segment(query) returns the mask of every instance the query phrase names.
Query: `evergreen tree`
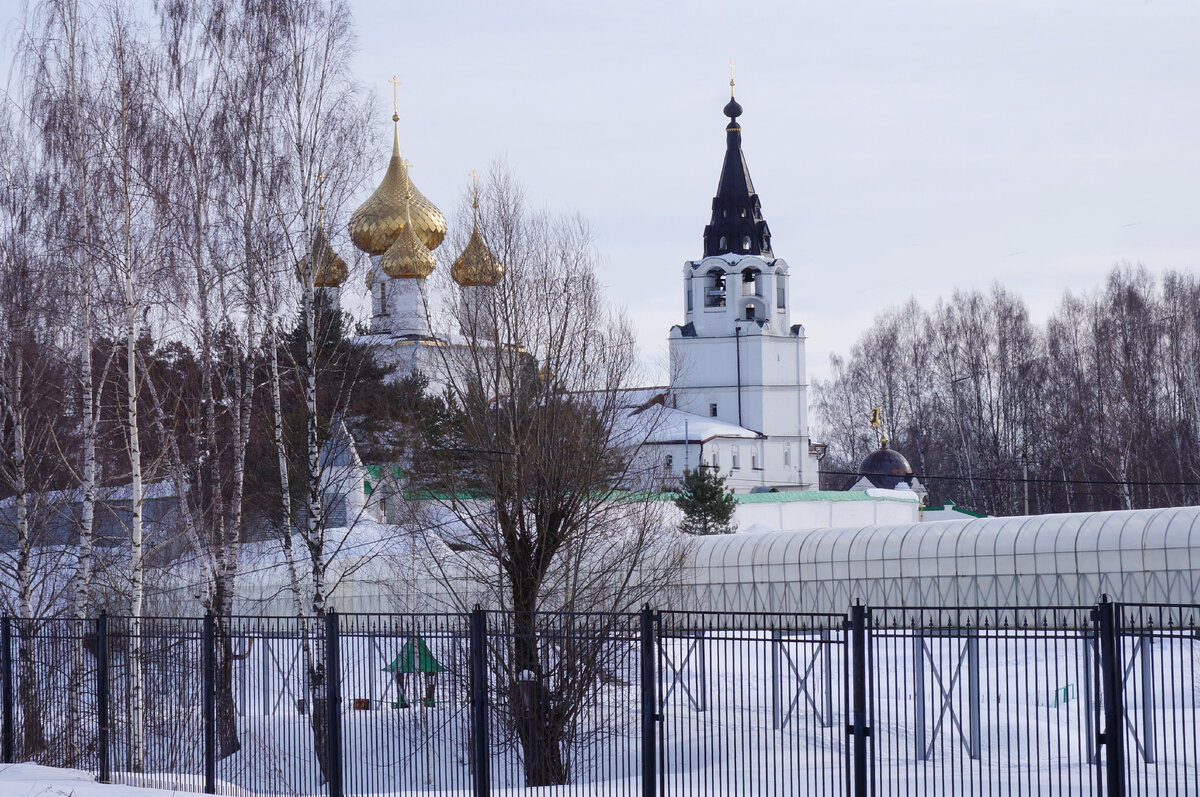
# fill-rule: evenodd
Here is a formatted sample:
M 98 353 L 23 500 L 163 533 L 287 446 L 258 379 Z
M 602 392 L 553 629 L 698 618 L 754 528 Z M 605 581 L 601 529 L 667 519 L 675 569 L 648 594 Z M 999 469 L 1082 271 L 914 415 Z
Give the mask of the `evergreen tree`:
M 694 470 L 684 469 L 680 492 L 674 500 L 675 505 L 683 512 L 682 530 L 686 533 L 701 535 L 732 533 L 735 529 L 732 522 L 736 503 L 732 490 L 725 486 L 725 478 L 715 469 L 701 466 Z

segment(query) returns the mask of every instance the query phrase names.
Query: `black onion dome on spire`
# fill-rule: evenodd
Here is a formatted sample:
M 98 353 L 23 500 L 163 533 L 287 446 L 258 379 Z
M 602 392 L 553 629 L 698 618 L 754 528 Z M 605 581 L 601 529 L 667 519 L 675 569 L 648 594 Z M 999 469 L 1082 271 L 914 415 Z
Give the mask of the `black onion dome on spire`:
M 755 191 L 741 147 L 741 127 L 737 119 L 743 112 L 742 106 L 732 97 L 722 111 L 730 120 L 726 128 L 727 148 L 710 221 L 704 231 L 704 257 L 728 253 L 772 256 L 769 226 L 763 218 L 759 199 Z
M 867 455 L 859 465 L 859 476 L 867 478 L 874 487 L 884 489 L 893 489 L 902 482 L 911 486 L 913 479 L 912 469 L 905 457 L 897 451 L 889 448 L 887 442 L 883 441 L 880 448 Z

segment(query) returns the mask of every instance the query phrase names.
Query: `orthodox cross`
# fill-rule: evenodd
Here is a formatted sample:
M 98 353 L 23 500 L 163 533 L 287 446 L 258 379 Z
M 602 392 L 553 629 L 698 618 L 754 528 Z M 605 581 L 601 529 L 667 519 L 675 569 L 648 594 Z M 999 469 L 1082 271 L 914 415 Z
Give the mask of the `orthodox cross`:
M 393 85 L 393 95 L 394 113 L 398 114 L 398 86 L 402 84 L 402 82 L 398 80 L 397 76 L 394 75 L 388 82 Z
M 730 73 L 731 76 L 729 84 L 731 88 L 731 98 L 733 95 L 733 90 L 735 85 L 734 74 L 734 61 L 732 58 L 729 63 Z

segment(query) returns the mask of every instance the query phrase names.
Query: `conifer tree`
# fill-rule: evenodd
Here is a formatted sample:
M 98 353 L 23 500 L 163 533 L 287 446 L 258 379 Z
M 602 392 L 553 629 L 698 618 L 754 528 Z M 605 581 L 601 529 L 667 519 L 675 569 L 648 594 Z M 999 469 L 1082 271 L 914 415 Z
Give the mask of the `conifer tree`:
M 716 468 L 706 468 L 701 466 L 694 470 L 685 468 L 679 494 L 674 500 L 675 505 L 684 513 L 680 529 L 686 533 L 701 535 L 734 533 L 733 516 L 736 505 L 732 490 L 725 486 L 725 479 Z

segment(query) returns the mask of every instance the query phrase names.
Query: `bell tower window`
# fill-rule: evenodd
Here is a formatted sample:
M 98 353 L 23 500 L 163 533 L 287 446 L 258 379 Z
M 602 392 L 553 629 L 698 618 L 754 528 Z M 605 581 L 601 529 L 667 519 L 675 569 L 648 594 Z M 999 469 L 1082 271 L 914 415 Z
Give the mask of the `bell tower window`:
M 749 251 L 751 244 L 751 236 L 747 235 L 742 235 L 742 251 Z
M 786 289 L 782 277 L 777 277 L 777 308 L 782 309 L 786 307 Z
M 716 267 L 706 274 L 705 306 L 711 308 L 726 306 L 726 279 L 724 271 Z
M 727 246 L 727 237 L 722 235 L 719 239 L 718 248 L 724 250 Z

